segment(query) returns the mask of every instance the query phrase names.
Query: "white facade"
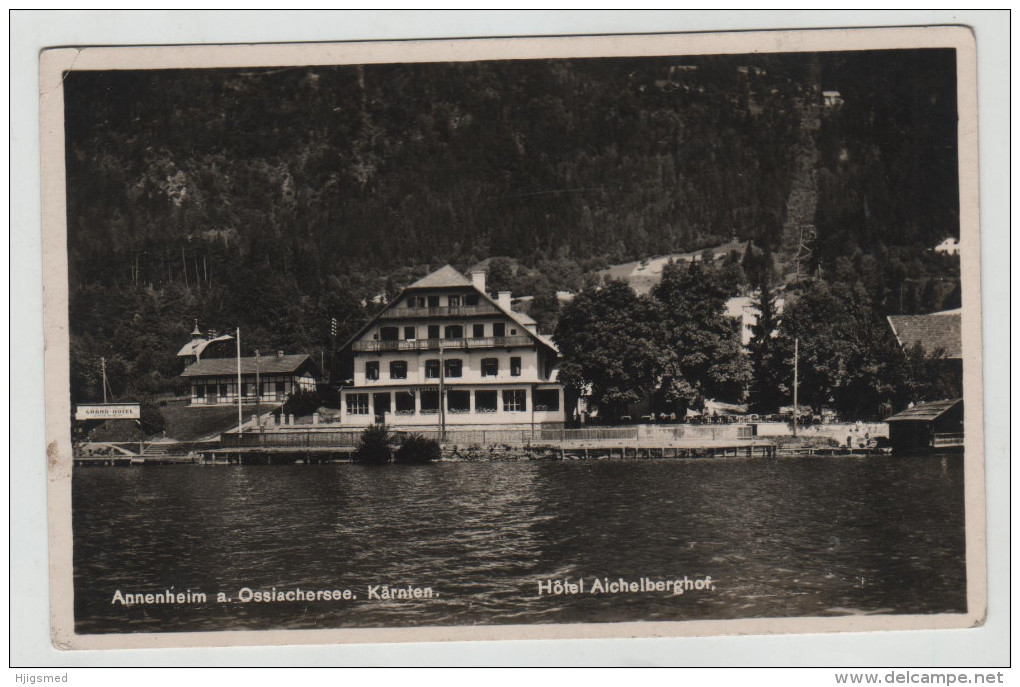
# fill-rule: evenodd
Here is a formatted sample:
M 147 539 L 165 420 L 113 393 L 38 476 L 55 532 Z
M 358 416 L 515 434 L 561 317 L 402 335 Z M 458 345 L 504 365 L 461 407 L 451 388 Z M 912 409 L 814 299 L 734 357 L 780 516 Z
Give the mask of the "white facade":
M 563 388 L 556 382 L 558 355 L 553 344 L 536 333 L 534 321 L 510 308 L 509 293 L 501 293 L 499 299 L 492 299 L 484 291 L 484 273 L 474 273 L 470 281 L 447 265 L 410 286 L 347 344 L 353 354 L 353 386 L 343 389 L 343 424 L 359 426 L 381 423 L 398 427 L 425 428 L 563 423 Z

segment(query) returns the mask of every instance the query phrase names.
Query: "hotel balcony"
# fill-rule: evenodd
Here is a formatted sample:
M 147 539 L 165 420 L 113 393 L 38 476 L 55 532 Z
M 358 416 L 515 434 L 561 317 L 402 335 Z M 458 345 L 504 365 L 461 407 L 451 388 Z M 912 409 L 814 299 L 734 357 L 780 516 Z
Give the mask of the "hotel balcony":
M 392 308 L 385 311 L 380 315 L 380 319 L 415 319 L 435 317 L 475 316 L 482 315 L 501 314 L 501 310 L 489 303 L 475 305 L 400 308 Z
M 415 351 L 433 350 L 438 351 L 441 344 L 444 351 L 451 351 L 472 349 L 503 348 L 530 346 L 534 343 L 530 336 L 516 336 L 446 339 L 394 340 L 374 340 L 353 342 L 353 352 Z

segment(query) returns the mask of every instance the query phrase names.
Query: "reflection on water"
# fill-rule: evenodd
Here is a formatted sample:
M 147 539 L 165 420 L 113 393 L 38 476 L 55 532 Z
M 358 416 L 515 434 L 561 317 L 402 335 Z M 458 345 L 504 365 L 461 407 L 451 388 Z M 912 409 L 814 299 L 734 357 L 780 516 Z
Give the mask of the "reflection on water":
M 830 615 L 852 613 L 966 612 L 962 456 L 552 462 L 448 463 L 425 466 L 184 466 L 76 469 L 73 480 L 74 520 L 75 612 L 79 632 L 349 627 L 556 622 L 593 622 Z M 713 576 L 714 592 L 537 596 L 537 582 L 551 578 L 674 579 Z M 235 598 L 241 589 L 354 589 L 358 600 L 239 603 Z M 125 606 L 111 603 L 115 593 L 157 593 L 169 588 L 206 592 L 207 604 Z M 432 587 L 438 599 L 366 600 L 367 585 Z M 221 590 L 234 602 L 215 603 Z

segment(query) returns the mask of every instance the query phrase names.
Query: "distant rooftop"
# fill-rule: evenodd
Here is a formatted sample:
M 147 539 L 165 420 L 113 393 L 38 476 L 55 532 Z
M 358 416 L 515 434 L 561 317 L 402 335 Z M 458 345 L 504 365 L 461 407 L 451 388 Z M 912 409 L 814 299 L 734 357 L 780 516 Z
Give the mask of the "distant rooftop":
M 904 350 L 909 349 L 919 343 L 926 354 L 931 355 L 940 351 L 948 358 L 962 358 L 962 348 L 961 309 L 957 309 L 922 315 L 889 315 L 888 321 L 900 345 Z

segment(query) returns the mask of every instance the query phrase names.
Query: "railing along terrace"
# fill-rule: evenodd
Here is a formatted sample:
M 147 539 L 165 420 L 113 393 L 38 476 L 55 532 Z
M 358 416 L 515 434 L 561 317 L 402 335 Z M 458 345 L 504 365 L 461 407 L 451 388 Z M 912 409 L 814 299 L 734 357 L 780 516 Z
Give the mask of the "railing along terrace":
M 353 344 L 353 350 L 357 352 L 403 351 L 439 350 L 440 346 L 445 350 L 510 347 L 527 346 L 533 343 L 529 336 L 516 336 L 468 338 L 446 339 L 389 340 L 358 341 Z
M 436 427 L 425 427 L 418 429 L 393 430 L 392 435 L 397 443 L 408 435 L 418 435 L 450 445 L 468 446 L 475 445 L 485 446 L 500 445 L 516 446 L 565 442 L 636 441 L 644 440 L 667 441 L 684 438 L 684 432 L 660 431 L 652 434 L 640 433 L 637 427 L 619 428 L 555 429 L 542 428 L 469 430 L 465 429 L 450 429 L 443 433 Z M 225 448 L 248 448 L 355 447 L 359 444 L 363 429 L 326 429 L 251 431 L 240 434 L 232 432 L 221 435 L 221 446 Z M 697 432 L 698 438 L 710 439 L 752 439 L 749 432 L 727 432 L 728 436 L 719 436 L 711 432 Z
M 380 315 L 380 319 L 414 319 L 426 317 L 467 316 L 497 314 L 502 311 L 490 304 L 480 304 L 477 305 L 418 307 L 391 308 L 385 311 Z

